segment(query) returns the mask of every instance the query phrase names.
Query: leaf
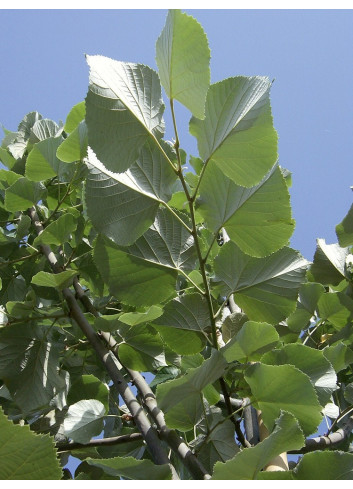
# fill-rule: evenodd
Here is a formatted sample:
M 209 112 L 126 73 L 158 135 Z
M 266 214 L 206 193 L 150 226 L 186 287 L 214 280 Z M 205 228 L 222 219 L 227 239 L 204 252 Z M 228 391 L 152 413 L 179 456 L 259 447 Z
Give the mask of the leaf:
M 109 408 L 109 389 L 107 385 L 99 380 L 98 378 L 91 374 L 89 375 L 84 375 L 80 376 L 73 381 L 70 387 L 68 394 L 67 401 L 69 405 L 74 404 L 81 400 L 94 399 L 100 401 L 104 406 L 107 412 Z
M 222 327 L 222 337 L 224 342 L 226 343 L 230 340 L 239 332 L 243 325 L 248 319 L 246 315 L 242 313 L 232 313 L 225 318 Z
M 198 425 L 204 434 L 199 437 L 200 445 L 196 445 L 197 451 L 197 456 L 201 463 L 212 473 L 216 462 L 225 462 L 235 456 L 235 454 L 239 452 L 239 448 L 234 439 L 234 426 L 230 420 L 226 420 L 222 414 L 219 408 L 213 406 L 206 409 L 208 427 L 209 425 L 210 432 L 207 437 L 207 426 L 204 420 Z
M 273 431 L 269 436 L 252 448 L 245 448 L 224 464 L 217 462 L 214 469 L 212 480 L 248 480 L 256 479 L 257 474 L 274 458 L 284 452 L 291 450 L 300 449 L 304 444 L 304 436 L 294 416 L 287 412 L 281 412 L 280 416 L 276 421 L 276 425 Z
M 64 421 L 64 431 L 66 436 L 79 443 L 85 444 L 89 442 L 91 438 L 100 434 L 103 428 L 103 418 L 105 414 L 105 407 L 100 401 L 93 399 L 88 400 L 82 400 L 70 406 Z
M 167 480 L 171 479 L 171 473 L 169 465 L 155 465 L 152 461 L 144 459 L 145 460 L 138 460 L 132 457 L 115 457 L 108 459 L 97 459 L 87 458 L 86 462 L 91 465 L 98 467 L 104 470 L 104 472 L 114 477 L 122 477 L 134 480 Z
M 353 454 L 339 451 L 314 451 L 316 452 L 304 454 L 293 472 L 294 479 L 301 480 L 353 480 Z
M 62 215 L 56 220 L 50 223 L 43 231 L 34 241 L 34 246 L 38 246 L 40 244 L 55 245 L 59 246 L 69 240 L 69 236 L 76 230 L 78 223 L 76 218 L 72 214 L 68 213 Z
M 73 277 L 77 276 L 77 271 L 73 270 L 67 270 L 56 274 L 47 272 L 41 271 L 34 275 L 31 282 L 36 285 L 44 287 L 52 287 L 61 290 L 67 287 L 72 284 Z
M 26 165 L 26 177 L 32 181 L 39 182 L 53 177 L 61 173 L 64 165 L 57 156 L 57 150 L 64 140 L 62 136 L 57 137 L 51 137 L 42 141 L 41 141 L 34 145 L 27 158 Z
M 336 227 L 336 234 L 341 247 L 353 246 L 353 205 L 352 205 L 344 219 Z
M 31 431 L 29 425 L 22 426 L 13 424 L 5 415 L 0 407 L 0 480 L 57 480 L 62 478 L 62 472 L 59 460 L 57 457 L 54 441 L 49 435 L 36 434 Z
M 175 182 L 176 176 L 172 169 L 165 161 L 156 147 L 151 145 L 146 145 L 142 150 L 138 161 L 126 172 L 122 174 L 113 173 L 105 169 L 103 165 L 98 161 L 93 152 L 89 148 L 88 155 L 88 163 L 89 173 L 87 177 L 85 188 L 85 199 L 88 215 L 96 229 L 120 245 L 125 246 L 132 244 L 147 230 L 154 220 L 160 203 L 169 202 L 172 192 L 172 186 Z
M 256 408 L 261 410 L 264 423 L 270 432 L 272 431 L 276 419 L 279 415 L 281 410 L 287 411 L 297 418 L 305 435 L 309 435 L 315 432 L 322 419 L 320 412 L 322 411 L 313 387 L 307 375 L 291 365 L 272 366 L 256 363 L 247 368 L 245 372 L 245 379 L 251 389 L 253 399 L 256 404 Z
M 349 248 L 342 248 L 337 244 L 327 245 L 324 239 L 318 239 L 313 263 L 310 269 L 310 271 L 314 278 L 314 280 L 325 285 L 338 285 L 346 276 L 346 259 L 349 253 Z
M 167 326 L 157 326 L 154 324 L 154 328 L 158 331 L 163 340 L 168 346 L 172 350 L 177 353 L 181 355 L 191 355 L 199 352 L 203 350 L 206 344 L 207 340 L 205 336 L 196 331 L 176 328 L 171 327 Z
M 31 129 L 30 142 L 42 141 L 49 138 L 53 137 L 57 137 L 61 132 L 61 128 L 53 121 L 49 119 L 41 119 L 36 121 Z
M 273 126 L 269 96 L 271 84 L 267 77 L 251 77 L 237 76 L 211 85 L 207 95 L 204 121 L 193 117 L 190 122 L 190 133 L 197 138 L 199 154 L 204 161 L 210 161 L 210 165 L 216 164 L 222 172 L 239 185 L 250 187 L 259 183 L 277 161 L 277 134 Z
M 297 252 L 290 248 L 284 248 L 266 258 L 253 258 L 243 253 L 232 241 L 224 244 L 214 262 L 215 277 L 214 281 L 219 282 L 218 289 L 223 296 L 234 292 L 235 301 L 245 312 L 250 319 L 256 321 L 265 321 L 271 324 L 276 324 L 288 316 L 294 310 L 299 288 L 304 279 L 307 265 L 307 261 Z
M 200 332 L 211 328 L 210 315 L 206 299 L 198 293 L 194 293 L 185 295 L 183 295 L 168 302 L 164 308 L 163 315 L 154 321 L 154 325 L 166 326 L 175 328 Z
M 343 293 L 339 292 L 335 293 L 331 292 L 330 293 L 326 293 L 321 296 L 318 302 L 318 307 L 319 315 L 321 319 L 327 320 L 338 330 L 342 329 L 345 326 L 350 323 L 353 317 L 353 301 L 350 297 Z
M 229 363 L 237 360 L 243 363 L 259 360 L 264 352 L 272 349 L 278 344 L 279 336 L 275 328 L 267 323 L 259 323 L 251 321 L 247 321 L 242 327 L 235 337 L 234 336 L 227 345 L 220 350 L 227 361 Z
M 64 388 L 65 384 L 59 374 L 59 355 L 62 345 L 54 342 L 47 328 L 42 325 L 38 327 L 33 327 L 27 324 L 9 326 L 0 329 L 0 376 L 4 381 L 16 402 L 25 414 L 48 404 L 53 397 Z
M 170 298 L 175 295 L 175 286 L 177 275 L 177 271 L 171 268 L 165 267 L 137 257 L 118 247 L 112 242 L 99 236 L 94 248 L 94 260 L 98 268 L 105 283 L 109 285 L 109 288 L 112 294 L 117 296 L 122 302 L 139 307 L 140 306 L 149 306 L 160 303 Z
M 169 99 L 175 99 L 179 101 L 189 109 L 195 117 L 202 119 L 204 115 L 206 97 L 210 81 L 210 71 L 209 67 L 210 53 L 206 36 L 200 24 L 192 17 L 175 9 L 169 11 L 165 26 L 156 44 L 156 60 L 159 71 L 161 82 Z
M 139 325 L 139 327 L 122 325 L 119 329 L 119 334 L 125 342 L 119 346 L 119 357 L 124 366 L 135 370 L 144 371 L 151 371 L 167 365 L 165 359 L 163 345 L 160 337 L 152 327 L 148 325 Z
M 218 379 L 223 373 L 227 365 L 226 362 L 220 352 L 214 351 L 213 355 L 208 359 L 199 367 L 188 370 L 186 374 L 177 379 L 166 382 L 157 386 L 157 401 L 160 409 L 166 412 L 173 406 L 178 404 L 194 394 L 200 394 L 205 387 Z
M 43 196 L 45 192 L 45 187 L 40 183 L 35 183 L 29 180 L 25 177 L 22 177 L 17 180 L 9 187 L 5 191 L 5 209 L 11 212 L 24 211 L 31 207 L 39 201 Z
M 203 414 L 202 402 L 199 394 L 195 394 L 190 396 L 181 403 L 179 403 L 171 408 L 165 415 L 165 420 L 168 427 L 172 429 L 176 429 L 183 432 L 186 432 L 194 429 L 194 427 L 198 422 L 201 418 Z
M 85 113 L 86 111 L 85 106 L 85 102 L 83 101 L 72 107 L 72 108 L 67 116 L 66 121 L 64 127 L 65 132 L 70 133 L 74 131 L 79 124 L 85 117 Z
M 311 317 L 313 316 L 317 308 L 318 301 L 322 295 L 325 291 L 324 287 L 320 284 L 311 282 L 302 284 L 299 290 L 299 297 L 296 310 L 288 317 L 287 322 L 288 327 L 295 332 L 299 332 L 306 328 L 305 327 L 309 325 Z
M 87 147 L 88 143 L 87 132 L 87 128 L 86 124 L 83 120 L 60 145 L 57 150 L 57 157 L 62 161 L 68 163 L 81 160 L 87 155 Z
M 294 222 L 291 218 L 291 210 L 288 190 L 280 168 L 276 165 L 257 186 L 249 188 L 241 187 L 226 177 L 218 167 L 210 165 L 207 169 L 200 185 L 200 197 L 198 201 L 198 210 L 204 218 L 212 231 L 218 233 L 221 228 L 225 228 L 231 240 L 235 242 L 242 251 L 252 256 L 262 257 L 266 256 L 288 244 L 289 239 L 294 229 Z
M 120 173 L 126 171 L 136 160 L 140 150 L 149 136 L 153 139 L 160 138 L 164 132 L 164 123 L 162 118 L 164 107 L 161 96 L 161 89 L 158 76 L 152 69 L 147 66 L 139 64 L 119 62 L 103 56 L 86 56 L 87 61 L 90 68 L 90 80 L 89 91 L 86 101 L 86 120 L 89 144 L 107 169 Z
M 332 394 L 338 387 L 336 383 L 337 379 L 335 372 L 331 364 L 325 357 L 322 351 L 313 349 L 301 344 L 289 344 L 284 346 L 280 349 L 276 349 L 263 355 L 260 362 L 270 365 L 280 365 L 289 364 L 294 366 L 306 374 L 310 379 L 317 393 L 320 404 L 324 407 L 330 400 Z
M 145 323 L 153 321 L 159 317 L 163 314 L 163 308 L 153 305 L 145 312 L 131 312 L 120 314 L 119 321 L 130 326 L 134 326 Z
M 119 321 L 120 314 L 119 312 L 119 314 L 109 315 L 103 315 L 95 318 L 94 326 L 95 330 L 99 331 L 100 330 L 107 332 L 114 332 L 118 329 L 121 324 L 120 319 Z
M 152 226 L 132 245 L 127 248 L 128 252 L 147 261 L 178 270 L 183 270 L 188 271 L 194 269 L 197 255 L 194 243 L 194 239 L 190 232 L 180 223 L 168 209 L 160 208 L 157 213 L 155 220 Z M 186 216 L 181 215 L 182 221 L 191 226 L 191 224 Z
M 328 359 L 337 373 L 347 368 L 351 364 L 353 363 L 353 352 L 351 348 L 341 342 L 340 343 L 324 348 L 323 352 L 324 356 Z

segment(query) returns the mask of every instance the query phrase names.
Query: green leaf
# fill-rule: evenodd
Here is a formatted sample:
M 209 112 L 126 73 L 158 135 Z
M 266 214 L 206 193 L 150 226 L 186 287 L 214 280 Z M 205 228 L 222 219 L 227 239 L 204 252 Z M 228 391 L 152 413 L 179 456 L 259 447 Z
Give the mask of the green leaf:
M 148 325 L 139 325 L 138 327 L 132 326 L 122 325 L 119 328 L 119 334 L 125 342 L 119 346 L 119 358 L 123 364 L 132 369 L 142 371 L 151 371 L 167 365 L 165 359 L 163 345 L 160 337 L 152 327 Z
M 164 123 L 162 117 L 164 107 L 161 96 L 161 89 L 158 76 L 152 69 L 147 66 L 139 64 L 119 62 L 103 56 L 86 56 L 87 61 L 90 68 L 90 80 L 89 93 L 86 100 L 86 119 L 89 143 L 97 156 L 109 170 L 120 173 L 125 171 L 136 161 L 139 151 L 149 136 L 153 139 L 160 138 L 164 132 Z
M 219 282 L 218 289 L 223 296 L 234 292 L 235 301 L 245 312 L 252 321 L 265 321 L 271 324 L 276 324 L 288 316 L 295 308 L 299 288 L 304 279 L 307 265 L 307 261 L 297 252 L 290 248 L 284 248 L 266 258 L 253 258 L 243 253 L 232 241 L 224 244 L 214 261 L 215 281 Z
M 352 405 L 353 403 L 353 381 L 345 386 L 344 392 L 344 396 L 347 402 Z
M 236 454 L 235 457 L 223 464 L 219 462 L 215 465 L 212 480 L 249 480 L 256 479 L 257 474 L 274 458 L 284 452 L 291 450 L 300 449 L 304 444 L 304 437 L 296 419 L 289 412 L 282 412 L 276 421 L 276 425 L 273 431 L 269 436 L 252 448 L 243 449 L 240 453 Z
M 320 284 L 311 282 L 302 284 L 299 290 L 299 297 L 296 310 L 288 317 L 287 322 L 288 327 L 295 332 L 299 332 L 306 328 L 305 327 L 309 325 L 311 317 L 313 316 L 317 308 L 318 301 L 322 295 L 325 291 L 324 287 Z
M 76 230 L 78 224 L 77 220 L 72 214 L 68 213 L 62 215 L 56 220 L 48 225 L 38 237 L 34 241 L 34 246 L 38 246 L 40 244 L 55 245 L 59 246 L 69 240 L 69 236 Z
M 334 370 L 331 364 L 325 357 L 322 351 L 313 349 L 301 344 L 288 344 L 279 349 L 267 353 L 261 358 L 261 362 L 270 365 L 280 365 L 289 364 L 294 366 L 306 374 L 310 379 L 317 393 L 320 404 L 324 407 L 330 400 L 332 394 L 337 388 L 337 378 Z
M 53 121 L 49 119 L 41 119 L 36 121 L 31 129 L 30 141 L 31 143 L 35 142 L 42 141 L 51 137 L 57 137 L 61 132 L 61 128 Z
M 351 348 L 341 342 L 339 343 L 325 348 L 323 351 L 324 356 L 328 359 L 337 373 L 347 368 L 351 364 L 353 363 L 353 352 Z
M 319 315 L 321 319 L 328 320 L 335 328 L 339 330 L 351 322 L 353 317 L 353 301 L 350 297 L 345 294 L 341 292 L 334 293 L 330 292 L 331 293 L 326 293 L 321 296 L 318 302 L 318 307 Z
M 159 71 L 161 82 L 169 99 L 175 99 L 179 101 L 189 109 L 195 117 L 202 119 L 204 115 L 206 97 L 210 81 L 210 71 L 209 67 L 210 53 L 206 36 L 200 24 L 192 17 L 175 9 L 169 11 L 165 26 L 156 44 L 156 60 Z
M 7 168 L 12 169 L 16 162 L 16 160 L 9 151 L 8 151 L 4 148 L 0 148 L 0 160 Z
M 220 409 L 214 406 L 207 408 L 206 406 L 207 420 L 207 425 L 204 419 L 198 426 L 203 433 L 196 441 L 200 443 L 200 445 L 196 444 L 197 456 L 201 463 L 212 473 L 216 462 L 225 462 L 233 457 L 239 452 L 239 448 L 234 439 L 234 426 L 230 420 L 226 420 L 222 414 Z M 209 432 L 208 434 L 207 426 L 209 426 Z
M 85 121 L 82 121 L 64 141 L 60 145 L 57 150 L 56 154 L 59 159 L 64 162 L 69 163 L 76 161 L 82 160 L 87 154 L 87 147 L 88 143 L 87 128 Z
M 122 477 L 133 480 L 167 480 L 171 479 L 171 473 L 169 465 L 155 465 L 152 461 L 144 459 L 145 460 L 138 460 L 132 457 L 115 457 L 108 459 L 97 459 L 87 458 L 86 462 L 91 465 L 98 467 L 104 470 L 104 472 L 114 477 Z
M 336 227 L 336 234 L 341 247 L 353 246 L 353 205 L 352 205 L 344 219 Z
M 353 454 L 339 451 L 315 451 L 315 452 L 305 454 L 300 460 L 293 472 L 294 479 L 301 480 L 353 480 Z
M 85 106 L 85 102 L 83 101 L 73 106 L 68 115 L 66 119 L 66 121 L 64 127 L 65 132 L 70 133 L 74 131 L 75 129 L 79 124 L 85 117 L 85 113 L 86 111 Z
M 160 203 L 168 202 L 172 194 L 172 186 L 175 182 L 176 176 L 171 167 L 167 164 L 156 147 L 152 145 L 147 145 L 142 149 L 139 160 L 128 170 L 121 174 L 112 173 L 105 169 L 92 152 L 88 150 L 88 163 L 89 173 L 87 177 L 85 189 L 85 198 L 88 215 L 96 229 L 122 246 L 130 245 L 147 230 L 154 220 Z
M 269 95 L 271 83 L 267 77 L 251 77 L 237 76 L 211 85 L 207 95 L 204 121 L 193 117 L 190 122 L 190 132 L 197 138 L 199 153 L 202 159 L 218 166 L 224 174 L 239 185 L 249 187 L 258 184 L 277 161 L 277 134 L 273 126 Z
M 51 287 L 56 288 L 61 290 L 67 287 L 72 284 L 73 277 L 77 276 L 77 271 L 73 270 L 67 270 L 56 274 L 47 272 L 41 271 L 34 275 L 31 282 L 36 285 L 44 287 Z
M 121 324 L 120 319 L 119 321 L 120 316 L 120 312 L 119 314 L 109 315 L 103 315 L 95 318 L 94 326 L 95 330 L 99 331 L 100 330 L 107 332 L 114 332 L 118 329 Z
M 0 480 L 57 480 L 62 478 L 62 470 L 60 466 L 60 462 L 56 455 L 56 451 L 54 440 L 48 435 L 35 434 L 30 429 L 29 425 L 22 426 L 13 424 L 5 415 L 0 407 Z
M 17 225 L 16 235 L 16 239 L 20 240 L 21 239 L 25 237 L 28 233 L 29 229 L 31 225 L 31 219 L 28 215 L 22 214 L 21 213 L 20 220 Z
M 120 314 L 119 321 L 130 326 L 134 326 L 148 322 L 151 322 L 156 319 L 160 317 L 163 313 L 163 308 L 153 305 L 149 309 L 144 312 L 131 312 Z
M 264 352 L 270 350 L 276 346 L 279 340 L 279 335 L 274 327 L 266 323 L 260 323 L 251 321 L 247 321 L 242 327 L 235 337 L 224 347 L 221 350 L 224 357 L 229 363 L 236 360 L 244 363 L 259 360 Z
M 41 141 L 34 145 L 28 156 L 26 163 L 26 177 L 30 180 L 38 182 L 51 178 L 61 173 L 63 164 L 56 155 L 57 151 L 64 139 L 60 136 L 55 138 L 54 137 Z
M 117 296 L 124 303 L 136 306 L 149 306 L 160 303 L 170 298 L 175 295 L 175 286 L 177 275 L 177 271 L 173 269 L 156 264 L 133 255 L 123 249 L 118 247 L 112 242 L 102 237 L 99 237 L 94 248 L 94 260 L 100 272 L 103 279 L 108 286 L 112 294 Z
M 9 326 L 0 329 L 0 376 L 4 381 L 16 402 L 25 414 L 44 406 L 59 392 L 64 388 L 65 384 L 59 374 L 59 356 L 62 345 L 53 341 L 47 327 L 42 326 L 34 327 L 27 324 Z
M 226 343 L 234 337 L 241 329 L 244 324 L 248 319 L 246 314 L 240 313 L 232 313 L 224 319 L 222 326 L 222 337 L 224 342 Z
M 68 391 L 67 401 L 69 405 L 75 404 L 79 401 L 83 400 L 94 399 L 100 401 L 104 406 L 107 412 L 109 408 L 109 389 L 107 385 L 99 380 L 98 378 L 91 374 L 89 375 L 84 375 L 80 376 L 72 382 L 69 392 Z
M 154 323 L 154 328 L 158 331 L 164 342 L 168 345 L 170 349 L 177 353 L 181 355 L 191 355 L 199 352 L 203 350 L 206 344 L 206 337 L 198 332 L 197 331 L 175 328 L 168 326 L 156 326 Z
M 100 401 L 93 399 L 88 400 L 82 400 L 70 406 L 64 421 L 64 432 L 66 436 L 79 443 L 85 444 L 89 442 L 91 438 L 100 434 L 103 428 L 103 418 L 105 414 L 105 407 Z
M 157 386 L 157 401 L 160 409 L 166 412 L 173 406 L 178 404 L 194 394 L 200 394 L 205 387 L 218 379 L 223 373 L 227 365 L 221 353 L 217 351 L 214 351 L 212 356 L 208 359 L 199 367 L 188 370 L 186 374 L 177 379 L 166 382 Z
M 310 269 L 310 271 L 314 278 L 314 280 L 325 285 L 338 285 L 346 276 L 346 260 L 349 253 L 349 248 L 342 248 L 337 244 L 327 245 L 324 239 L 318 239 L 313 263 Z
M 168 427 L 172 429 L 176 429 L 183 432 L 186 432 L 194 429 L 194 426 L 198 423 L 201 418 L 203 414 L 202 402 L 199 394 L 195 394 L 190 396 L 181 403 L 179 403 L 175 406 L 171 407 L 169 411 L 165 415 L 165 420 Z
M 276 419 L 279 415 L 281 410 L 287 411 L 297 418 L 305 435 L 309 435 L 315 432 L 322 419 L 321 412 L 321 407 L 319 403 L 313 387 L 307 375 L 291 365 L 271 366 L 257 363 L 248 367 L 245 372 L 245 379 L 251 388 L 252 396 L 257 408 L 261 410 L 264 423 L 270 432 L 272 431 Z
M 163 315 L 153 322 L 155 325 L 166 326 L 174 328 L 197 331 L 198 332 L 206 330 L 211 328 L 211 324 L 209 311 L 206 299 L 198 293 L 193 293 L 191 294 L 183 295 L 170 301 L 164 308 Z
M 31 207 L 39 201 L 43 196 L 45 192 L 45 187 L 40 183 L 35 183 L 29 180 L 25 177 L 22 177 L 17 180 L 9 187 L 5 191 L 5 206 L 6 210 L 13 212 L 24 211 Z
M 288 190 L 280 168 L 276 165 L 257 186 L 250 188 L 240 187 L 226 177 L 218 167 L 211 165 L 205 173 L 200 185 L 200 198 L 198 202 L 198 210 L 204 218 L 212 231 L 218 233 L 221 228 L 225 227 L 230 239 L 235 242 L 242 251 L 252 256 L 262 257 L 266 256 L 288 244 L 289 239 L 294 229 L 294 222 L 291 218 L 291 210 Z

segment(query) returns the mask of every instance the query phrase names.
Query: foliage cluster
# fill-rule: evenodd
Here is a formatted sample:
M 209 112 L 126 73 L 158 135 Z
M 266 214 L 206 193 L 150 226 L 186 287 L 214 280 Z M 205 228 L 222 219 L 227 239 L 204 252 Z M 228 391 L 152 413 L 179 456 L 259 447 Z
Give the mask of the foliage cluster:
M 353 422 L 353 255 L 353 207 L 337 227 L 338 245 L 319 240 L 312 265 L 288 245 L 294 226 L 289 198 L 290 173 L 278 165 L 277 140 L 270 107 L 270 79 L 259 76 L 236 76 L 210 85 L 210 53 L 205 32 L 195 19 L 177 10 L 171 10 L 156 45 L 157 73 L 146 65 L 116 61 L 102 56 L 88 56 L 89 87 L 86 99 L 73 108 L 62 125 L 33 112 L 24 117 L 16 132 L 6 131 L 0 150 L 0 160 L 7 169 L 0 169 L 0 302 L 2 306 L 0 336 L 0 475 L 2 479 L 51 479 L 72 477 L 65 466 L 71 453 L 82 461 L 74 475 L 74 479 L 352 479 L 353 455 L 349 452 Z M 197 140 L 199 155 L 188 157 L 181 146 L 174 108 L 175 100 L 191 111 L 190 132 Z M 162 85 L 168 100 L 175 133 L 174 142 L 164 140 Z M 287 452 L 303 454 L 296 467 L 286 467 Z M 312 438 L 325 417 L 329 427 L 324 437 Z M 280 470 L 279 456 L 286 470 Z M 271 463 L 277 470 L 266 470 Z

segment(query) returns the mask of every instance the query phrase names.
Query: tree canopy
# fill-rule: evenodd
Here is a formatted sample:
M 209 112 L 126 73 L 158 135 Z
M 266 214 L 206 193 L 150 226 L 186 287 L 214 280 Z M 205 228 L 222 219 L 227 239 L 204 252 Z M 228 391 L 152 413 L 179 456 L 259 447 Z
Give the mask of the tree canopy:
M 210 51 L 206 35 L 196 19 L 178 10 L 170 10 L 156 45 L 157 72 L 143 64 L 117 61 L 101 55 L 87 56 L 89 77 L 87 97 L 72 108 L 63 125 L 34 112 L 25 115 L 15 132 L 6 129 L 0 148 L 0 256 L 0 478 L 5 479 L 267 479 L 353 479 L 353 457 L 351 446 L 353 423 L 353 206 L 336 229 L 338 244 L 328 244 L 320 238 L 312 264 L 289 245 L 294 226 L 290 202 L 291 173 L 279 164 L 270 100 L 271 80 L 262 76 L 236 76 L 210 84 Z M 198 155 L 186 155 L 181 140 L 187 130 L 197 139 Z M 190 110 L 189 128 L 177 126 L 175 102 Z M 163 115 L 167 107 L 171 114 L 175 139 L 166 141 Z M 74 474 L 66 468 L 71 454 L 81 461 Z M 288 455 L 298 455 L 297 461 L 288 463 Z

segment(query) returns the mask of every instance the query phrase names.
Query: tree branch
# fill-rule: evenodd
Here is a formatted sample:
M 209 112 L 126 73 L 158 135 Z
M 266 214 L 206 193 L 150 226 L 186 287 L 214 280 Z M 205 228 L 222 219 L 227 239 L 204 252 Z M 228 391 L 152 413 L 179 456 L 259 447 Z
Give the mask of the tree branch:
M 171 468 L 174 479 L 179 479 L 174 467 L 170 463 L 169 459 L 161 445 L 156 431 L 151 425 L 144 411 L 136 399 L 120 371 L 119 365 L 113 353 L 104 346 L 99 337 L 87 320 L 79 306 L 75 297 L 69 288 L 64 288 L 62 293 L 69 307 L 71 315 L 85 335 L 109 374 L 112 381 L 125 402 L 134 419 L 135 423 L 143 437 L 155 463 L 159 465 L 168 464 Z M 62 270 L 58 263 L 54 253 L 51 250 L 50 246 L 42 244 L 40 246 L 50 265 L 55 274 Z M 28 212 L 35 227 L 38 235 L 42 233 L 44 229 L 39 219 L 35 208 L 33 206 Z
M 310 452 L 317 450 L 322 450 L 326 448 L 330 449 L 334 447 L 342 442 L 350 435 L 353 428 L 353 415 L 346 420 L 342 427 L 333 433 L 331 433 L 326 436 L 322 436 L 311 438 L 306 439 L 304 447 L 300 450 L 290 451 L 287 453 L 294 454 L 302 454 Z
M 72 450 L 89 448 L 116 445 L 130 442 L 134 441 L 143 440 L 143 437 L 141 433 L 134 433 L 126 435 L 121 435 L 114 437 L 107 438 L 95 439 L 90 440 L 87 444 L 81 444 L 76 442 L 62 443 L 58 443 L 56 446 L 59 452 L 72 451 Z

